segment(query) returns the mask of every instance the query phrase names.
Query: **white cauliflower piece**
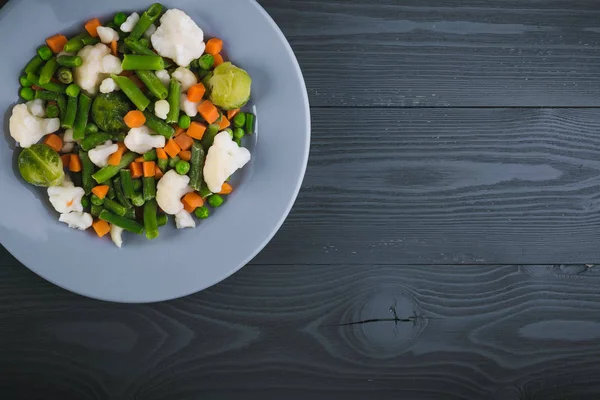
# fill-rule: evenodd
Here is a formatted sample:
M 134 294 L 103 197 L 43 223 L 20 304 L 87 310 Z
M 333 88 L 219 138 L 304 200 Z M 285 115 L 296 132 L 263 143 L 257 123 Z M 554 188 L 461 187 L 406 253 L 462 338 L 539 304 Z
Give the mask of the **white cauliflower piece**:
M 157 28 L 155 24 L 152 24 L 146 31 L 144 34 L 145 37 L 149 39 L 150 39 L 152 35 L 156 32 Z
M 116 57 L 111 54 L 107 54 L 102 59 L 102 72 L 108 74 L 115 74 L 117 75 L 123 72 L 121 60 L 117 57 Z
M 228 132 L 225 131 L 220 133 L 215 137 L 213 146 L 210 147 L 206 160 L 204 171 L 204 177 L 210 191 L 214 193 L 220 192 L 224 183 L 233 173 L 242 168 L 250 161 L 251 157 L 250 152 L 246 148 L 240 147 L 233 141 Z
M 181 198 L 194 190 L 188 186 L 190 179 L 187 175 L 180 175 L 174 170 L 170 170 L 161 178 L 157 185 L 157 192 L 156 199 L 159 206 L 166 214 L 175 215 L 184 209 L 183 203 L 181 202 Z
M 198 83 L 196 75 L 190 70 L 184 67 L 178 67 L 171 76 L 180 82 L 182 86 L 182 92 L 184 93 L 188 91 L 190 87 Z
M 189 65 L 193 60 L 199 58 L 204 53 L 205 47 L 203 31 L 198 26 L 189 16 L 182 11 L 177 9 L 169 9 L 161 18 L 161 24 L 151 38 L 152 44 L 157 53 L 164 57 L 172 59 L 180 66 L 185 67 Z
M 93 223 L 93 219 L 91 215 L 87 213 L 79 212 L 72 212 L 68 213 L 60 214 L 59 221 L 67 224 L 71 228 L 82 230 L 86 230 L 91 227 Z
M 83 207 L 80 201 L 85 194 L 84 188 L 79 187 L 75 187 L 72 182 L 66 182 L 59 186 L 49 187 L 48 190 L 49 199 L 56 211 L 62 214 L 67 214 L 71 212 L 83 212 Z
M 46 116 L 45 115 L 44 101 L 40 99 L 36 99 L 28 102 L 26 104 L 29 111 L 33 116 L 42 118 Z
M 60 129 L 60 119 L 56 118 L 48 119 L 37 117 L 31 114 L 26 104 L 18 104 L 13 108 L 9 123 L 9 128 L 11 136 L 18 142 L 21 147 L 27 148 L 38 142 L 41 138 L 48 134 L 56 132 Z
M 101 26 L 97 28 L 97 32 L 102 43 L 109 44 L 114 41 L 118 41 L 119 39 L 119 35 L 117 31 L 109 27 L 108 27 Z
M 82 66 L 74 69 L 75 73 L 74 75 L 75 83 L 79 85 L 82 89 L 92 95 L 95 95 L 101 82 L 108 77 L 108 73 L 104 71 L 103 62 L 103 58 L 108 55 L 110 55 L 110 48 L 100 42 L 94 46 L 86 46 L 78 52 L 78 56 L 82 58 L 83 62 Z
M 176 227 L 178 228 L 176 229 L 194 228 L 196 227 L 196 223 L 190 213 L 189 213 L 185 210 L 181 210 L 180 212 L 175 215 Z
M 138 22 L 140 18 L 139 14 L 135 12 L 134 13 L 130 15 L 127 19 L 120 27 L 121 31 L 128 33 L 130 33 Z
M 65 142 L 63 138 L 63 147 L 62 147 L 60 152 L 63 153 L 70 153 L 73 151 L 74 147 L 75 144 L 72 142 Z
M 198 113 L 198 106 L 199 106 L 201 102 L 193 102 L 189 101 L 187 95 L 182 93 L 180 101 L 180 109 L 186 113 L 186 115 L 190 116 L 191 117 L 195 117 Z
M 98 146 L 88 152 L 88 155 L 93 164 L 100 168 L 107 166 L 109 157 L 114 153 L 118 151 L 118 145 L 113 143 L 109 140 L 103 145 Z
M 105 94 L 120 90 L 120 89 L 116 83 L 113 79 L 109 77 L 103 80 L 100 86 L 100 92 Z
M 165 146 L 166 140 L 164 136 L 158 135 L 146 126 L 143 126 L 138 128 L 132 128 L 126 137 L 124 142 L 127 148 L 132 151 L 139 154 L 143 154 L 155 148 L 161 148 Z
M 111 238 L 117 247 L 121 248 L 123 243 L 122 236 L 124 229 L 120 228 L 115 225 L 111 225 L 110 232 Z
M 63 141 L 68 143 L 72 143 L 76 141 L 74 140 L 73 136 L 74 132 L 73 129 L 67 129 L 64 134 L 63 137 Z
M 160 71 L 156 71 L 155 74 L 159 79 L 165 86 L 169 87 L 169 86 L 171 79 L 171 78 L 167 70 L 158 70 Z
M 160 100 L 155 103 L 155 115 L 159 118 L 165 120 L 170 110 L 170 106 L 167 100 Z

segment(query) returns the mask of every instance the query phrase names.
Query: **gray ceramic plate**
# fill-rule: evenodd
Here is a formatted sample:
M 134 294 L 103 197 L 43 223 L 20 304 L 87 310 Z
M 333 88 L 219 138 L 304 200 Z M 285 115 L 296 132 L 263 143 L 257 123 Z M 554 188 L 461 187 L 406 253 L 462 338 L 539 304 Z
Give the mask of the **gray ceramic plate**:
M 182 9 L 194 19 L 207 35 L 222 37 L 229 59 L 249 72 L 253 79 L 253 96 L 251 104 L 258 116 L 258 133 L 247 146 L 252 152 L 253 160 L 236 178 L 237 189 L 225 205 L 195 230 L 177 231 L 173 228 L 162 229 L 159 240 L 148 242 L 145 238 L 126 234 L 124 249 L 118 249 L 108 239 L 100 240 L 95 235 L 70 229 L 58 221 L 58 215 L 51 209 L 45 190 L 34 189 L 24 184 L 14 169 L 14 142 L 7 132 L 9 112 L 17 100 L 19 73 L 45 38 L 60 32 L 71 34 L 82 31 L 84 22 L 93 17 L 109 18 L 119 11 L 138 11 L 146 9 L 152 0 L 11 0 L 0 12 L 0 46 L 3 50 L 3 60 L 0 66 L 0 109 L 6 110 L 4 125 L 5 140 L 0 149 L 0 241 L 15 257 L 34 272 L 61 287 L 89 297 L 118 302 L 153 302 L 181 297 L 204 289 L 226 278 L 250 261 L 270 240 L 284 221 L 298 193 L 307 163 L 310 139 L 309 104 L 301 72 L 290 46 L 274 22 L 254 0 L 164 0 L 165 7 Z

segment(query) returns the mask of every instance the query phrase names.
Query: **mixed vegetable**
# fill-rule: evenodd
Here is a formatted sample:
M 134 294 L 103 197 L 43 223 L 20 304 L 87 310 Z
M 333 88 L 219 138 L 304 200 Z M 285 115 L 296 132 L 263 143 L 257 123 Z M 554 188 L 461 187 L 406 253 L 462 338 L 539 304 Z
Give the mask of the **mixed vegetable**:
M 20 95 L 27 103 L 14 106 L 10 120 L 10 133 L 22 149 L 18 159 L 18 168 L 24 180 L 33 185 L 47 187 L 50 202 L 60 215 L 59 220 L 74 228 L 85 230 L 92 227 L 100 238 L 109 234 L 117 246 L 121 247 L 123 231 L 146 235 L 149 240 L 159 237 L 159 227 L 168 224 L 168 215 L 173 215 L 178 229 L 196 227 L 195 218 L 208 219 L 211 208 L 219 208 L 233 191 L 228 179 L 251 160 L 250 152 L 241 145 L 244 137 L 255 132 L 255 115 L 240 110 L 250 100 L 252 80 L 245 70 L 223 60 L 223 41 L 215 37 L 205 42 L 203 32 L 189 16 L 177 9 L 165 10 L 157 2 L 141 15 L 119 13 L 105 23 L 95 18 L 85 24 L 85 32 L 71 38 L 59 34 L 49 38 L 25 68 L 20 80 Z

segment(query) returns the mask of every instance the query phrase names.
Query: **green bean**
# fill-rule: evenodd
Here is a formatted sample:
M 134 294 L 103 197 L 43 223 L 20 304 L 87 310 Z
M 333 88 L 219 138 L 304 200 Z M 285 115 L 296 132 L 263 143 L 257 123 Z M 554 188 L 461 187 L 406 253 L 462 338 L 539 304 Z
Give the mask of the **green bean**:
M 100 213 L 99 218 L 111 224 L 121 228 L 127 231 L 138 234 L 142 234 L 144 230 L 143 226 L 135 221 L 114 214 L 106 210 L 104 210 Z
M 34 99 L 36 93 L 32 88 L 24 87 L 25 88 L 21 88 L 19 93 L 20 97 L 27 101 L 30 101 Z
M 46 118 L 58 118 L 60 113 L 58 106 L 54 104 L 50 104 L 46 106 L 45 115 Z
M 159 214 L 157 217 L 158 226 L 161 227 L 167 225 L 168 221 L 168 216 L 165 214 Z
M 60 82 L 64 84 L 71 84 L 73 81 L 73 74 L 70 68 L 61 67 L 57 72 L 57 77 Z
M 104 202 L 104 207 L 109 211 L 119 216 L 124 217 L 128 214 L 128 208 L 110 199 L 105 199 Z
M 203 147 L 201 143 L 195 141 L 191 149 L 191 166 L 189 175 L 190 177 L 190 181 L 189 186 L 193 189 L 197 191 L 201 189 L 203 180 L 203 169 L 204 167 L 206 154 Z
M 80 50 L 84 45 L 82 39 L 87 36 L 90 36 L 87 34 L 81 34 L 77 36 L 76 36 L 68 41 L 65 45 L 64 47 L 64 51 L 70 53 L 74 53 Z
M 77 114 L 75 122 L 73 129 L 73 139 L 78 140 L 85 138 L 85 129 L 87 125 L 89 117 L 89 113 L 91 108 L 92 103 L 92 99 L 85 94 L 80 92 L 79 101 L 79 105 Z
M 123 76 L 118 76 L 113 74 L 111 77 L 117 84 L 123 92 L 136 106 L 139 110 L 144 111 L 148 106 L 151 102 L 138 87 L 137 87 L 135 83 L 128 78 Z
M 141 70 L 136 70 L 135 73 L 145 85 L 152 94 L 153 95 L 160 100 L 163 100 L 167 98 L 169 93 L 168 89 L 161 81 L 156 75 L 153 71 Z
M 78 173 L 71 173 L 71 178 L 73 183 L 75 187 L 81 187 L 82 185 L 82 177 L 80 172 Z
M 141 192 L 142 190 L 142 183 L 141 179 L 133 179 L 133 187 L 135 192 Z
M 143 155 L 145 161 L 156 161 L 157 159 L 157 154 L 156 149 L 152 149 Z
M 184 114 L 179 117 L 179 124 L 178 122 L 179 127 L 186 130 L 190 127 L 191 123 L 191 118 L 187 115 Z
M 158 19 L 162 12 L 163 7 L 160 3 L 155 3 L 146 11 L 141 15 L 140 19 L 131 32 L 129 37 L 136 40 L 140 39 L 143 35 L 154 22 Z
M 92 176 L 97 183 L 101 184 L 117 175 L 123 169 L 130 165 L 135 159 L 138 155 L 132 152 L 128 152 L 122 156 L 121 161 L 117 166 L 108 165 L 97 172 Z
M 89 134 L 93 134 L 98 133 L 99 129 L 97 125 L 95 123 L 91 122 L 87 124 L 85 129 L 86 135 Z
M 180 157 L 178 156 L 173 157 L 175 158 L 170 158 L 168 164 L 170 168 L 175 168 L 177 163 L 180 161 Z
M 116 194 L 117 199 L 121 205 L 122 205 L 127 208 L 131 208 L 133 207 L 131 203 L 124 194 L 121 182 L 120 177 L 116 177 L 113 182 L 113 186 Z
M 124 194 L 126 198 L 131 199 L 135 196 L 135 192 L 131 172 L 129 169 L 122 169 L 120 172 L 120 178 L 123 191 Z
M 53 54 L 52 50 L 46 45 L 42 45 L 44 46 L 39 47 L 37 51 L 38 55 L 45 61 L 48 61 L 51 57 L 52 59 Z
M 83 196 L 81 200 L 81 204 L 84 209 L 88 209 L 89 208 L 91 204 L 89 198 L 87 196 Z
M 156 239 L 159 235 L 157 215 L 158 207 L 156 200 L 151 199 L 145 203 L 144 208 L 144 224 L 146 232 L 146 237 L 150 240 Z
M 81 91 L 81 88 L 76 84 L 71 84 L 66 88 L 66 92 L 67 96 L 72 97 L 78 97 Z
M 90 200 L 93 205 L 97 205 L 100 206 L 104 205 L 104 199 L 101 198 L 94 194 L 91 194 L 90 199 Z
M 104 207 L 92 204 L 91 207 L 91 215 L 96 218 L 98 218 L 103 210 L 104 210 Z
M 236 128 L 242 128 L 245 126 L 246 120 L 246 114 L 241 112 L 234 116 L 233 123 Z
M 125 217 L 129 219 L 136 220 L 136 212 L 135 208 L 131 207 L 133 208 L 128 208 L 126 213 L 125 216 Z
M 168 159 L 158 159 L 157 162 L 158 167 L 163 173 L 166 172 L 166 171 L 168 167 Z
M 155 52 L 144 46 L 138 41 L 133 40 L 130 38 L 126 38 L 124 41 L 126 47 L 130 49 L 134 54 L 138 55 L 157 56 Z
M 37 90 L 35 94 L 35 99 L 40 99 L 46 101 L 56 101 L 58 96 L 58 94 L 54 92 Z
M 177 79 L 172 78 L 170 84 L 168 99 L 169 104 L 170 108 L 166 121 L 167 123 L 172 124 L 178 123 L 179 119 L 180 112 L 181 90 L 181 84 Z
M 49 83 L 57 70 L 59 66 L 57 59 L 53 57 L 53 58 L 49 59 L 46 63 L 42 68 L 40 72 L 39 81 L 41 85 Z
M 138 207 L 142 207 L 145 203 L 144 197 L 143 197 L 142 193 L 136 193 L 134 197 L 131 200 L 134 206 Z
M 198 60 L 198 67 L 202 70 L 209 70 L 213 67 L 214 63 L 214 58 L 215 57 L 210 54 L 203 54 Z
M 156 179 L 153 177 L 144 177 L 143 180 L 143 195 L 145 200 L 147 201 L 155 198 L 156 196 Z
M 90 194 L 95 185 L 95 183 L 92 177 L 95 167 L 89 157 L 88 153 L 84 151 L 80 151 L 79 154 L 82 166 L 82 187 L 85 191 L 86 194 Z
M 146 121 L 145 125 L 157 133 L 163 136 L 167 139 L 169 139 L 174 135 L 175 131 L 173 127 L 162 120 L 152 113 L 147 110 L 143 112 L 147 120 Z
M 68 129 L 73 129 L 78 107 L 78 97 L 68 97 L 67 107 L 64 119 L 62 119 L 62 127 Z
M 24 70 L 25 75 L 32 73 L 30 74 L 36 74 L 44 62 L 44 61 L 39 55 L 35 55 L 26 66 Z
M 34 84 L 28 80 L 26 76 L 21 76 L 19 80 L 20 85 L 23 87 L 30 87 Z
M 83 60 L 81 57 L 77 56 L 62 55 L 57 58 L 58 64 L 65 67 L 69 67 L 72 68 L 77 67 L 81 67 L 83 64 Z
M 123 59 L 122 66 L 123 70 L 127 71 L 130 70 L 147 70 L 156 71 L 165 69 L 165 63 L 162 57 L 155 55 L 140 55 L 126 54 Z
M 251 135 L 254 133 L 255 129 L 255 120 L 256 118 L 254 114 L 250 113 L 246 113 L 246 119 L 245 124 L 246 134 Z
M 212 145 L 216 136 L 219 132 L 220 128 L 218 124 L 212 124 L 207 127 L 207 129 L 202 140 L 202 146 L 203 144 L 205 150 L 208 151 L 208 150 Z
M 49 82 L 45 84 L 41 84 L 39 80 L 39 77 L 34 74 L 28 74 L 27 79 L 34 85 L 40 86 L 44 89 L 55 92 L 63 94 L 66 92 L 66 85 L 65 85 L 58 83 L 53 82 Z
M 203 183 L 202 186 L 198 192 L 202 198 L 202 199 L 206 199 L 213 195 L 213 193 L 208 189 L 207 185 Z
M 144 37 L 142 39 L 141 37 L 138 41 L 142 46 L 146 48 L 150 48 L 150 40 L 148 38 Z
M 209 205 L 214 208 L 218 208 L 219 207 L 223 204 L 224 200 L 223 197 L 217 194 L 213 194 L 215 195 L 210 196 L 208 200 Z
M 118 26 L 119 27 L 124 23 L 125 23 L 127 19 L 127 15 L 125 13 L 121 12 L 120 12 L 115 15 L 113 20 L 114 24 Z
M 88 34 L 89 35 L 84 35 L 82 39 L 81 40 L 83 45 L 85 46 L 98 44 L 100 41 L 100 39 L 96 37 L 93 37 Z
M 65 118 L 67 109 L 67 99 L 65 95 L 60 94 L 57 98 L 57 104 L 59 108 L 59 114 L 61 121 Z
M 204 206 L 196 209 L 194 213 L 195 213 L 196 217 L 200 219 L 206 219 L 210 216 L 210 212 L 208 208 Z
M 102 132 L 98 132 L 96 133 L 92 133 L 88 135 L 81 141 L 80 145 L 83 150 L 88 151 L 112 139 L 112 135 Z

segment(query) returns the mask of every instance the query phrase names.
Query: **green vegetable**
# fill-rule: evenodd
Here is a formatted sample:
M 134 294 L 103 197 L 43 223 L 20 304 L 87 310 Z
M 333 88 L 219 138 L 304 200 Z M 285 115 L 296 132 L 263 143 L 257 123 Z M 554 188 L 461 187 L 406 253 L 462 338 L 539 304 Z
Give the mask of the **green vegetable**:
M 214 63 L 214 57 L 210 54 L 203 54 L 198 60 L 198 67 L 203 70 L 209 70 L 213 67 Z
M 237 147 L 242 147 L 242 139 L 234 139 L 234 142 L 239 146 Z
M 178 122 L 179 127 L 186 130 L 190 127 L 191 123 L 191 118 L 187 115 L 181 115 L 179 118 L 179 124 Z
M 30 101 L 34 99 L 35 97 L 35 92 L 32 88 L 26 87 L 22 87 L 24 88 L 21 88 L 19 93 L 20 97 L 27 101 Z
M 254 114 L 250 113 L 246 113 L 246 117 L 245 126 L 246 134 L 251 135 L 254 133 L 255 129 L 255 120 L 256 118 Z
M 155 55 L 143 55 L 125 54 L 123 59 L 122 66 L 123 70 L 127 71 L 128 70 L 132 71 L 137 70 L 145 70 L 156 71 L 165 69 L 165 63 L 162 57 Z
M 217 194 L 214 194 L 208 198 L 208 202 L 211 207 L 216 208 L 220 207 L 223 203 L 224 201 L 223 197 Z
M 90 201 L 88 197 L 87 196 L 83 196 L 81 200 L 81 204 L 84 209 L 88 209 L 90 206 Z
M 90 194 L 95 185 L 94 181 L 92 177 L 95 169 L 95 166 L 90 159 L 87 152 L 83 151 L 80 151 L 79 154 L 82 166 L 82 187 L 85 191 L 86 194 Z
M 43 144 L 34 144 L 33 146 L 23 149 L 18 158 L 18 167 L 21 175 L 25 181 L 33 185 L 45 187 L 56 186 L 62 184 L 65 175 L 63 169 L 62 161 L 58 153 L 50 147 Z
M 104 199 L 99 198 L 99 197 L 94 194 L 93 193 L 90 197 L 91 202 L 93 205 L 102 206 L 104 203 Z
M 73 129 L 78 107 L 78 97 L 68 97 L 66 113 L 64 118 L 62 121 L 62 127 L 68 129 Z
M 81 40 L 84 46 L 93 45 L 94 45 L 100 42 L 100 39 L 96 37 L 93 37 L 88 34 L 86 35 L 84 35 Z
M 150 40 L 148 38 L 144 37 L 138 40 L 139 44 L 146 48 L 150 48 Z
M 74 56 L 62 55 L 57 58 L 57 61 L 59 65 L 66 67 L 74 68 L 75 67 L 81 67 L 83 64 L 83 60 L 82 58 L 78 56 Z
M 147 30 L 160 16 L 163 10 L 163 6 L 159 3 L 155 3 L 146 11 L 141 15 L 140 19 L 131 32 L 129 37 L 134 40 L 140 39 Z
M 35 93 L 35 99 L 41 99 L 47 101 L 56 101 L 58 96 L 58 94 L 54 92 L 37 90 Z
M 210 99 L 214 105 L 226 110 L 241 108 L 249 101 L 251 93 L 251 87 L 252 81 L 247 72 L 242 69 L 235 66 L 231 62 L 226 62 L 215 68 L 212 76 L 207 81 L 207 86 L 210 92 Z
M 28 80 L 26 76 L 21 76 L 19 80 L 19 82 L 22 87 L 31 87 L 33 84 Z
M 233 123 L 236 128 L 242 128 L 245 126 L 246 120 L 246 114 L 241 112 L 234 116 Z
M 186 161 L 181 160 L 179 161 L 178 161 L 175 167 L 177 173 L 181 175 L 185 175 L 189 172 L 190 168 L 190 164 Z
M 163 136 L 167 139 L 169 139 L 175 134 L 175 129 L 164 121 L 159 118 L 154 114 L 146 110 L 144 114 L 146 118 L 146 122 L 145 125 L 157 133 Z
M 145 85 L 153 96 L 154 96 L 160 100 L 165 100 L 168 96 L 169 90 L 161 81 L 156 75 L 153 71 L 143 70 L 137 70 L 135 73 Z
M 91 207 L 91 212 L 90 212 L 93 217 L 98 218 L 104 209 L 105 208 L 100 205 L 98 205 L 92 204 Z
M 44 61 L 39 55 L 35 55 L 31 60 L 26 66 L 24 70 L 25 75 L 26 74 L 36 74 L 42 65 Z
M 143 155 L 145 161 L 156 161 L 157 159 L 157 154 L 156 149 L 152 149 Z
M 46 114 L 45 117 L 48 118 L 58 118 L 60 113 L 58 106 L 54 104 L 50 104 L 46 107 L 45 114 Z
M 60 84 L 61 83 L 49 82 L 44 84 L 40 83 L 39 78 L 39 77 L 32 73 L 28 73 L 30 74 L 27 74 L 27 79 L 34 85 L 40 86 L 44 89 L 62 94 L 66 92 L 66 85 Z
M 57 73 L 57 77 L 60 82 L 64 84 L 71 84 L 73 81 L 73 74 L 70 68 L 63 67 L 59 69 Z
M 170 84 L 168 100 L 170 106 L 170 110 L 167 116 L 166 122 L 170 124 L 178 123 L 179 119 L 180 112 L 181 90 L 181 84 L 177 79 L 172 78 Z
M 115 15 L 113 20 L 114 24 L 118 26 L 119 27 L 124 23 L 126 22 L 127 18 L 128 18 L 126 14 L 122 12 L 120 12 Z
M 198 192 L 202 198 L 202 199 L 206 199 L 214 194 L 208 189 L 208 188 L 204 183 Z
M 67 111 L 67 100 L 65 95 L 60 94 L 57 98 L 57 104 L 59 108 L 59 114 L 61 121 L 64 119 Z
M 53 77 L 59 66 L 57 59 L 53 57 L 53 58 L 49 59 L 46 63 L 42 68 L 40 73 L 39 80 L 40 84 L 46 84 L 50 82 L 52 77 Z
M 138 234 L 142 234 L 145 228 L 140 224 L 132 220 L 117 215 L 110 212 L 104 209 L 99 216 L 100 219 L 128 231 Z
M 127 48 L 128 48 L 135 54 L 139 55 L 156 56 L 157 54 L 151 50 L 146 46 L 145 46 L 139 41 L 132 40 L 131 38 L 125 38 L 124 42 Z
M 90 35 L 86 34 L 81 34 L 77 36 L 76 36 L 68 41 L 65 45 L 64 50 L 65 52 L 74 53 L 79 51 L 84 45 L 82 39 Z
M 121 182 L 120 177 L 116 177 L 113 182 L 113 186 L 116 194 L 117 199 L 121 205 L 122 205 L 127 208 L 132 208 L 133 206 L 124 194 Z
M 168 216 L 165 214 L 161 214 L 157 216 L 157 218 L 158 226 L 161 227 L 167 225 L 168 221 Z
M 87 124 L 85 130 L 86 134 L 91 134 L 98 133 L 99 131 L 98 126 L 95 124 L 91 122 Z
M 79 105 L 77 114 L 73 128 L 73 139 L 78 140 L 85 138 L 85 129 L 88 123 L 89 116 L 92 103 L 92 99 L 84 93 L 80 93 L 79 100 Z
M 144 111 L 148 106 L 151 102 L 144 94 L 136 85 L 135 83 L 128 78 L 123 76 L 119 76 L 112 74 L 111 77 L 116 83 L 127 97 L 134 103 L 139 110 Z M 97 120 L 98 126 L 102 126 Z
M 203 147 L 201 143 L 195 141 L 191 149 L 191 166 L 189 175 L 190 179 L 189 186 L 193 189 L 197 191 L 201 189 L 203 180 L 203 169 L 204 167 L 206 154 Z
M 178 156 L 173 157 L 175 158 L 170 158 L 169 161 L 169 167 L 174 168 L 175 168 L 177 163 L 180 161 L 180 157 Z
M 130 165 L 135 159 L 138 155 L 132 152 L 128 152 L 122 156 L 121 162 L 116 166 L 109 165 L 103 168 L 97 172 L 93 175 L 94 180 L 99 184 L 101 184 L 117 175 L 120 171 Z
M 52 50 L 46 45 L 43 45 L 37 49 L 37 52 L 39 56 L 42 60 L 47 61 L 51 58 L 52 58 L 53 54 Z
M 72 97 L 78 97 L 81 91 L 81 88 L 76 84 L 71 84 L 66 88 L 66 92 L 67 96 Z
M 142 183 L 141 179 L 133 179 L 133 187 L 135 192 L 140 192 L 142 189 Z
M 167 171 L 166 170 L 168 166 L 168 159 L 158 159 L 157 161 L 157 165 L 158 167 L 163 173 Z
M 126 213 L 125 217 L 129 219 L 136 220 L 136 212 L 135 208 L 131 207 L 133 208 L 128 208 Z
M 132 110 L 133 108 L 125 95 L 117 92 L 114 92 L 106 94 L 99 94 L 94 100 L 92 107 L 92 118 L 100 130 L 111 133 L 128 130 L 128 129 L 124 121 L 124 118 L 128 112 Z
M 195 212 L 196 217 L 200 219 L 206 219 L 210 216 L 210 212 L 208 208 L 204 206 L 196 209 Z
M 143 197 L 142 193 L 136 193 L 132 199 L 131 200 L 134 206 L 138 207 L 142 207 L 145 203 L 144 197 Z
M 131 199 L 135 196 L 135 191 L 131 174 L 131 171 L 128 169 L 122 169 L 120 172 L 120 178 L 123 191 L 124 194 L 126 198 Z
M 108 199 L 104 199 L 104 207 L 109 211 L 117 215 L 122 217 L 126 217 L 128 213 L 128 208 L 112 200 L 107 198 Z
M 106 142 L 107 141 L 112 139 L 112 136 L 110 134 L 102 132 L 98 132 L 96 133 L 91 133 L 84 138 L 81 142 L 80 145 L 83 150 L 88 151 Z
M 210 147 L 211 147 L 213 143 L 215 138 L 218 134 L 220 129 L 219 125 L 215 124 L 210 124 L 207 128 L 202 140 L 202 144 L 207 152 Z
M 244 129 L 240 128 L 236 128 L 233 134 L 233 138 L 237 140 L 239 139 L 240 141 L 245 135 L 245 133 Z
M 158 206 L 156 200 L 150 199 L 144 206 L 144 224 L 146 232 L 146 236 L 150 241 L 159 237 L 159 232 L 158 228 L 159 226 L 158 222 L 157 217 Z
M 156 196 L 156 181 L 154 177 L 144 177 L 143 180 L 143 196 L 145 201 L 147 201 L 155 198 Z

